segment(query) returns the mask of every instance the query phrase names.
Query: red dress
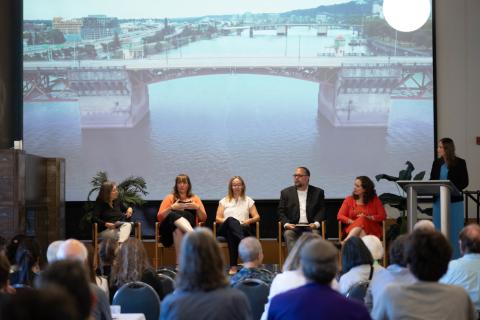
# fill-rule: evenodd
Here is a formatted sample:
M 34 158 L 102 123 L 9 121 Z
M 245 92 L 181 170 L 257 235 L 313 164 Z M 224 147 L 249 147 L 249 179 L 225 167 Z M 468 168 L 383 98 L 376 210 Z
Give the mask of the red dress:
M 367 235 L 374 235 L 380 238 L 382 237 L 382 223 L 386 218 L 386 213 L 382 203 L 376 195 L 366 204 L 357 204 L 353 196 L 348 196 L 343 202 L 341 207 L 337 215 L 337 219 L 345 225 L 344 231 L 347 235 L 354 227 L 361 227 Z M 353 220 L 354 223 L 348 224 L 349 219 Z M 366 216 L 357 216 L 363 213 Z

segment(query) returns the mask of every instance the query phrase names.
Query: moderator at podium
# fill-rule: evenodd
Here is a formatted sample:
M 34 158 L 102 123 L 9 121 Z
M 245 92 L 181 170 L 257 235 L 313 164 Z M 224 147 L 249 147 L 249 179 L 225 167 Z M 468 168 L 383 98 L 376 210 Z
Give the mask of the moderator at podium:
M 433 163 L 430 176 L 430 180 L 450 180 L 456 187 L 460 191 L 466 188 L 469 182 L 467 168 L 465 160 L 456 156 L 454 141 L 450 138 L 441 138 L 437 147 L 438 158 Z M 450 227 L 449 231 L 451 243 L 453 247 L 453 259 L 460 257 L 460 252 L 458 244 L 458 237 L 460 232 L 464 226 L 464 207 L 463 196 L 452 196 L 450 207 Z M 436 229 L 440 230 L 440 199 L 436 197 L 433 204 L 433 219 Z

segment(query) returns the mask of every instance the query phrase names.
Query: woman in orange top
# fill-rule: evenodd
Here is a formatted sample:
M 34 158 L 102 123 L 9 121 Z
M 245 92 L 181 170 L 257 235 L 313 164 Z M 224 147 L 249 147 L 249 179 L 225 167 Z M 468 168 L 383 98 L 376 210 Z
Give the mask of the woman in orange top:
M 337 215 L 337 219 L 347 226 L 343 229 L 347 236 L 345 241 L 354 236 L 361 237 L 370 234 L 382 238 L 382 221 L 386 219 L 386 213 L 382 203 L 376 194 L 374 183 L 367 176 L 358 176 L 354 182 L 354 189 L 352 195 L 347 197 L 344 201 Z
M 192 186 L 189 177 L 185 174 L 179 174 L 176 178 L 172 193 L 168 194 L 161 203 L 157 216 L 157 220 L 161 223 L 160 230 L 163 245 L 168 247 L 174 244 L 176 253 L 177 261 L 180 255 L 180 245 L 185 233 L 192 231 L 197 222 L 204 222 L 207 218 L 206 211 L 200 198 L 192 193 Z

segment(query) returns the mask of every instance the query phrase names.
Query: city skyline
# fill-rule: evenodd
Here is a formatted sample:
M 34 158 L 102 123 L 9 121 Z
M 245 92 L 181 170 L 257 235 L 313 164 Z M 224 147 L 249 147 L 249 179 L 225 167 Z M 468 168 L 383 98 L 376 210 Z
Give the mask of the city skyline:
M 49 20 L 57 16 L 66 19 L 78 18 L 96 14 L 102 14 L 123 19 L 144 18 L 175 18 L 198 17 L 212 15 L 242 14 L 247 12 L 254 13 L 280 13 L 293 10 L 315 8 L 322 5 L 331 5 L 351 2 L 355 0 L 300 0 L 296 1 L 288 0 L 265 0 L 261 1 L 249 0 L 240 1 L 210 0 L 199 1 L 185 0 L 177 0 L 174 5 L 165 1 L 147 0 L 138 0 L 134 2 L 130 0 L 114 1 L 116 0 L 105 0 L 100 2 L 92 0 L 85 0 L 81 2 L 73 1 L 49 0 L 48 5 L 44 6 L 37 0 L 24 0 L 24 20 Z

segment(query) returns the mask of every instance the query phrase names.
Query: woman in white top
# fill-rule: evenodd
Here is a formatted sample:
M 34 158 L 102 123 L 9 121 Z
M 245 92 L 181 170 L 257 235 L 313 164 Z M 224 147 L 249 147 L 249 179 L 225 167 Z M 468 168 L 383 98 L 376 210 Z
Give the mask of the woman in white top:
M 253 200 L 249 197 L 245 195 L 246 186 L 243 180 L 240 176 L 235 176 L 230 179 L 228 187 L 228 195 L 220 200 L 216 215 L 216 223 L 221 225 L 218 232 L 219 235 L 225 237 L 228 245 L 230 262 L 230 266 L 229 275 L 237 273 L 238 246 L 241 240 L 245 237 L 251 235 L 250 228 L 250 224 L 256 223 L 260 218 Z

